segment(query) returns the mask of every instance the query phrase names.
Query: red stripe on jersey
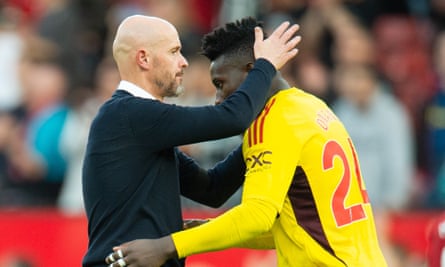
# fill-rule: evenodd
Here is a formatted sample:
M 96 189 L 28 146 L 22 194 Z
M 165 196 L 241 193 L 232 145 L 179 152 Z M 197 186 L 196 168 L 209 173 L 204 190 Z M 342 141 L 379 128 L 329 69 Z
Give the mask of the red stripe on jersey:
M 258 119 L 260 118 L 258 118 L 254 121 L 253 130 L 253 145 L 256 145 L 257 143 L 257 131 Z
M 263 142 L 263 130 L 266 117 L 268 114 L 271 108 L 275 102 L 275 97 L 269 104 L 265 106 L 265 107 L 261 113 L 248 130 L 247 135 L 248 133 L 248 143 L 249 147 Z
M 252 145 L 252 135 L 251 126 L 248 130 L 247 134 L 248 136 L 248 146 L 251 147 Z
M 270 104 L 265 107 L 263 116 L 262 116 L 260 124 L 260 130 L 259 128 L 260 133 L 259 142 L 262 143 L 263 141 L 263 131 L 265 119 L 269 112 L 275 102 L 275 100 L 277 99 L 273 98 Z

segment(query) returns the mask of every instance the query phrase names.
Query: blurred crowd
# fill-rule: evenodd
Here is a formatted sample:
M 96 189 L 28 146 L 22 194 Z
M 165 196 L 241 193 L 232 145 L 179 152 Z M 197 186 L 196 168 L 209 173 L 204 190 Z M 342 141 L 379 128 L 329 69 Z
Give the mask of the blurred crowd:
M 330 105 L 349 131 L 356 147 L 370 199 L 383 221 L 387 211 L 418 209 L 443 209 L 445 205 L 445 1 L 438 0 L 151 0 L 4 0 L 0 2 L 0 140 L 0 206 L 4 208 L 17 207 L 58 207 L 63 211 L 71 213 L 83 213 L 81 194 L 81 167 L 89 125 L 98 108 L 115 90 L 120 78 L 110 52 L 111 42 L 118 23 L 129 14 L 144 14 L 162 17 L 173 23 L 178 29 L 183 46 L 183 52 L 190 64 L 184 79 L 185 92 L 180 98 L 168 100 L 181 105 L 198 105 L 213 104 L 215 91 L 208 74 L 209 61 L 199 54 L 201 37 L 216 26 L 246 16 L 253 16 L 263 20 L 266 32 L 284 20 L 300 23 L 302 38 L 299 55 L 282 70 L 283 76 L 295 86 L 319 96 Z M 210 167 L 242 142 L 239 136 L 230 138 L 180 147 L 206 167 Z M 240 201 L 237 193 L 226 205 L 230 206 Z M 184 200 L 184 206 L 198 208 L 198 204 Z

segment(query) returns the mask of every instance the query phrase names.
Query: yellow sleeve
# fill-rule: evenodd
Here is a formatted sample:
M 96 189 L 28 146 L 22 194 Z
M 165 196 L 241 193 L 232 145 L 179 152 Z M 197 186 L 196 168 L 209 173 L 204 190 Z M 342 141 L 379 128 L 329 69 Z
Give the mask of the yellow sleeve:
M 257 249 L 264 250 L 275 249 L 275 243 L 272 232 L 270 231 L 269 231 L 261 235 L 257 236 L 242 243 L 237 247 L 241 248 Z M 208 218 L 204 220 L 206 222 L 202 222 L 198 225 L 193 226 L 188 228 L 187 229 L 191 229 L 191 228 L 196 227 L 205 223 L 207 223 L 213 220 L 215 218 Z M 186 229 L 186 228 L 183 229 L 186 230 Z
M 241 204 L 237 206 L 211 221 L 196 228 L 171 234 L 180 258 L 194 254 L 247 245 L 248 241 L 269 231 L 272 227 L 282 207 L 292 179 L 299 156 L 297 147 L 286 140 L 291 140 L 296 138 L 290 138 L 290 132 L 285 123 L 281 112 L 271 112 L 266 120 L 259 116 L 246 133 L 243 142 L 243 154 L 247 169 L 245 182 L 243 188 L 243 195 Z M 249 142 L 249 133 L 261 133 L 256 142 Z M 260 130 L 255 127 L 262 127 Z
M 270 231 L 251 239 L 244 242 L 238 246 L 239 248 L 260 249 L 275 249 L 275 244 L 272 232 Z
M 203 225 L 187 230 L 174 233 L 172 236 L 179 258 L 183 258 L 190 255 L 240 246 L 244 242 L 264 233 L 270 229 L 275 219 L 277 212 L 273 206 L 262 201 L 248 201 L 240 205 L 235 207 L 218 217 Z

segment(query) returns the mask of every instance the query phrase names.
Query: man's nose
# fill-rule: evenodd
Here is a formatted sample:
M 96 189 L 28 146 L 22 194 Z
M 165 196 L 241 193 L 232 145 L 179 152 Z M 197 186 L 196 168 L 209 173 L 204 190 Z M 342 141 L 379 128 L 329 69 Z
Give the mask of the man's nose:
M 189 66 L 187 59 L 181 54 L 182 59 L 181 64 L 184 68 Z

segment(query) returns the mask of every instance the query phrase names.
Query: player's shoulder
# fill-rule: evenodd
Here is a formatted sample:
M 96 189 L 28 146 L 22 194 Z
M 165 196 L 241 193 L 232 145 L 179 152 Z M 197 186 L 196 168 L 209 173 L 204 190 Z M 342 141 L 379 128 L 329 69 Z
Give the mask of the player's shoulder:
M 276 117 L 284 115 L 287 115 L 282 118 L 288 118 L 294 120 L 305 120 L 310 119 L 313 115 L 318 113 L 321 110 L 330 110 L 326 103 L 320 99 L 313 95 L 295 87 L 294 87 L 281 91 L 274 95 L 274 97 L 269 100 L 266 107 L 272 115 L 269 117 Z
M 314 107 L 319 107 L 317 106 L 323 107 L 327 104 L 321 99 L 316 96 L 301 89 L 293 87 L 286 89 L 280 91 L 272 97 L 274 98 L 279 102 L 281 106 L 285 107 L 286 106 L 290 106 L 296 108 L 300 108 L 305 109 L 309 106 Z

